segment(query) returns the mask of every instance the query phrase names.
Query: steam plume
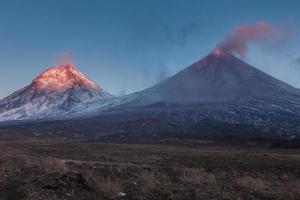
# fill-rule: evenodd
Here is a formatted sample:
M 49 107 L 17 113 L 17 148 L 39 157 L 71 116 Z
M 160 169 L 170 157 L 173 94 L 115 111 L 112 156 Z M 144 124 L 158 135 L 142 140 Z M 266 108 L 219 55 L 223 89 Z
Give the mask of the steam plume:
M 56 63 L 57 61 L 58 65 L 62 66 L 62 65 L 64 66 L 69 65 L 67 66 L 75 67 L 75 63 L 73 61 L 72 56 L 73 58 L 73 53 L 70 51 L 66 51 L 57 56 Z
M 259 22 L 252 24 L 247 24 L 240 26 L 236 27 L 224 40 L 217 45 L 216 50 L 222 50 L 223 52 L 236 53 L 241 56 L 244 56 L 247 51 L 247 44 L 250 42 L 258 43 L 262 44 L 265 40 L 268 40 L 274 38 L 277 34 L 277 29 L 266 22 L 264 21 L 259 21 Z

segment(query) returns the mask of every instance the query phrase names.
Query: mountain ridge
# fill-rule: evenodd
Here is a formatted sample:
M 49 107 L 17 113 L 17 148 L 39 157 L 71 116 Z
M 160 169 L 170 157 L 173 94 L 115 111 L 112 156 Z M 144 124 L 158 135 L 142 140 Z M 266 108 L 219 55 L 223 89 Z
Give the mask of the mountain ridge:
M 300 90 L 289 85 L 255 68 L 230 54 L 218 51 L 214 51 L 202 59 L 194 63 L 183 70 L 152 87 L 126 96 L 101 98 L 81 103 L 72 98 L 72 95 L 68 96 L 69 99 L 66 104 L 60 102 L 60 108 L 55 110 L 64 112 L 55 112 L 55 115 L 45 115 L 38 113 L 33 113 L 45 121 L 59 120 L 55 126 L 62 131 L 68 131 L 64 124 L 69 123 L 68 127 L 77 130 L 83 134 L 113 134 L 117 135 L 132 134 L 150 134 L 154 135 L 165 134 L 220 134 L 222 130 L 221 124 L 227 127 L 226 134 L 233 133 L 243 135 L 239 127 L 244 126 L 250 128 L 247 132 L 248 136 L 260 134 L 264 137 L 279 137 L 288 138 L 300 136 Z
M 52 115 L 61 114 L 70 111 L 78 105 L 82 103 L 93 101 L 100 98 L 108 98 L 112 96 L 80 72 L 72 64 L 67 64 L 65 65 L 55 66 L 49 68 L 36 77 L 29 85 L 0 100 L 0 118 L 7 120 L 13 119 L 14 120 L 20 119 L 43 118 Z
M 80 126 L 93 127 L 93 131 L 99 133 L 103 132 L 123 136 L 128 134 L 152 136 L 158 136 L 162 134 L 174 135 L 189 134 L 199 135 L 208 134 L 234 134 L 247 137 L 269 137 L 292 138 L 300 135 L 300 90 L 289 85 L 253 67 L 230 54 L 220 52 L 212 53 L 181 71 L 152 87 L 136 93 L 122 97 L 99 101 L 83 110 L 71 114 L 69 123 L 80 129 Z M 246 134 L 240 127 L 249 127 Z
M 300 90 L 289 85 L 271 76 L 248 64 L 228 53 L 218 51 L 218 53 L 213 52 L 208 55 L 199 61 L 196 62 L 172 76 L 154 86 L 139 92 L 139 102 L 145 102 L 137 105 L 142 105 L 161 102 L 180 103 L 202 103 L 213 102 L 218 103 L 222 102 L 248 100 L 259 98 L 278 98 L 273 95 L 280 93 L 282 96 L 289 95 L 300 95 Z

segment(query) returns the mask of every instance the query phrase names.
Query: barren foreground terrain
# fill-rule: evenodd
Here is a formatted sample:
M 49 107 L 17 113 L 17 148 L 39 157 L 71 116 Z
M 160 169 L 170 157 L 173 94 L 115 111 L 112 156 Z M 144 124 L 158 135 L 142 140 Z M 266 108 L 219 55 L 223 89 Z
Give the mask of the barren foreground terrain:
M 2 137 L 0 141 L 0 199 L 32 199 L 36 200 L 65 199 L 127 199 L 138 200 L 147 199 L 156 200 L 209 199 L 300 199 L 300 149 L 283 148 L 279 144 L 275 149 L 268 143 L 253 141 L 239 141 L 235 144 L 218 142 L 207 140 L 174 140 L 170 141 L 129 143 L 115 142 L 91 142 L 65 141 L 61 139 L 56 139 L 20 137 L 13 138 L 9 137 Z

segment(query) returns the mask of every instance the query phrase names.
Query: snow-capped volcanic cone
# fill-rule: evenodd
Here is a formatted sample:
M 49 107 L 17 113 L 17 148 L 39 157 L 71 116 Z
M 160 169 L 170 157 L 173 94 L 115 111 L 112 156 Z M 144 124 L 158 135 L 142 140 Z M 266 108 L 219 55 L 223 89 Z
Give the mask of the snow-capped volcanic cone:
M 197 135 L 206 134 L 230 134 L 244 137 L 300 137 L 300 90 L 293 87 L 255 68 L 232 55 L 221 50 L 217 49 L 207 56 L 164 81 L 146 90 L 123 97 L 111 99 L 104 107 L 102 102 L 92 109 L 92 117 L 85 120 L 81 119 L 74 124 L 86 124 L 101 131 L 118 133 L 124 135 L 128 134 L 155 135 L 166 134 L 170 135 L 183 134 Z
M 277 99 L 287 95 L 299 94 L 299 90 L 257 69 L 242 61 L 234 56 L 219 49 L 217 49 L 203 59 L 193 64 L 182 71 L 153 87 L 142 91 L 139 95 L 139 104 L 147 104 L 160 102 L 186 104 L 191 103 L 207 103 L 234 102 L 261 98 L 268 99 Z
M 59 117 L 59 115 L 64 114 L 74 109 L 81 104 L 112 96 L 76 69 L 73 64 L 67 64 L 65 65 L 51 67 L 42 73 L 36 78 L 34 79 L 30 85 L 1 100 L 0 101 L 0 121 L 12 120 L 35 119 L 54 117 Z

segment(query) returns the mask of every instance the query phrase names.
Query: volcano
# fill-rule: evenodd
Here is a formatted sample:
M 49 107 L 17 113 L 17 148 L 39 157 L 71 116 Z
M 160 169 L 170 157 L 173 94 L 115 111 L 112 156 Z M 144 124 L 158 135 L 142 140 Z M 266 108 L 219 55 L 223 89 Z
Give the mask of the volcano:
M 34 79 L 31 84 L 7 97 L 0 101 L 0 121 L 14 120 L 37 119 L 52 117 L 56 117 L 60 115 L 71 111 L 81 104 L 93 101 L 99 99 L 111 97 L 111 95 L 76 69 L 74 65 L 70 64 L 52 67 L 51 67 Z
M 266 100 L 282 98 L 283 99 L 295 95 L 299 95 L 299 90 L 263 72 L 253 67 L 230 54 L 217 49 L 203 59 L 193 64 L 182 71 L 153 87 L 144 91 L 139 94 L 139 104 L 142 105 L 161 102 L 182 104 L 199 103 L 222 103 L 237 102 L 264 99 Z
M 164 134 L 180 136 L 189 134 L 195 136 L 211 134 L 226 134 L 249 137 L 281 137 L 285 138 L 300 137 L 300 90 L 293 87 L 269 75 L 246 63 L 229 53 L 217 49 L 204 58 L 158 84 L 139 92 L 120 97 L 113 97 L 71 66 L 68 65 L 50 68 L 35 79 L 30 85 L 6 98 L 0 101 L 0 116 L 2 121 L 13 119 L 41 119 L 50 120 L 55 119 L 60 121 L 51 123 L 51 128 L 59 131 L 68 133 L 72 130 L 82 134 L 97 135 L 122 135 L 122 137 L 132 135 L 151 135 L 160 136 Z M 34 126 L 34 129 L 47 130 L 48 124 Z
M 241 136 L 261 137 L 289 137 L 300 136 L 300 90 L 293 87 L 255 68 L 230 54 L 217 49 L 202 59 L 160 83 L 150 88 L 124 97 L 112 98 L 108 101 L 101 100 L 94 104 L 90 114 L 86 113 L 81 118 L 89 118 L 80 122 L 76 120 L 76 124 L 88 123 L 92 127 L 98 127 L 98 132 L 113 132 L 117 134 L 144 134 L 159 135 L 167 133 L 171 135 L 192 134 L 196 135 L 211 134 L 229 134 Z

